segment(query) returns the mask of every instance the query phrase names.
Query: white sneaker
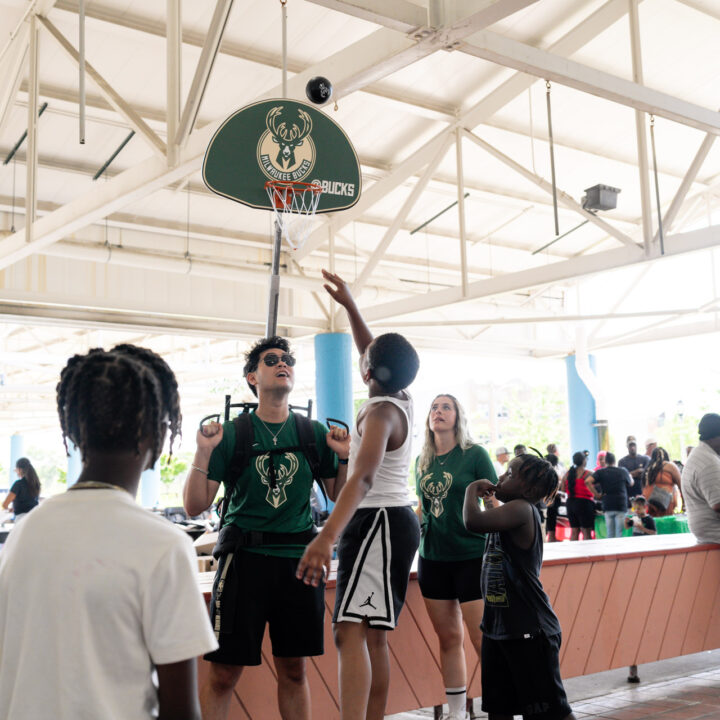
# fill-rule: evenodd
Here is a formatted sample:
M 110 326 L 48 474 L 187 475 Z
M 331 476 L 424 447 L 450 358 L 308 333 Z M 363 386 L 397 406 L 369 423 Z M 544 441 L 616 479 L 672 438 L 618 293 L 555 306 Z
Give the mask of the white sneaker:
M 462 712 L 458 713 L 448 713 L 447 715 L 443 716 L 443 720 L 470 720 L 470 714 L 467 712 Z

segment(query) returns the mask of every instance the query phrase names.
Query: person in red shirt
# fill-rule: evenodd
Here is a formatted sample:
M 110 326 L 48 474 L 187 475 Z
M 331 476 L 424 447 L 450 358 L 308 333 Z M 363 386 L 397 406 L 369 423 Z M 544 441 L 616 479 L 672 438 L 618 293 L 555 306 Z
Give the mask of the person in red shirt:
M 584 539 L 592 539 L 592 533 L 594 526 L 595 510 L 593 480 L 593 474 L 586 468 L 587 456 L 582 452 L 576 452 L 573 456 L 573 465 L 563 478 L 562 485 L 564 492 L 568 493 L 567 506 L 568 517 L 571 528 L 571 540 L 578 540 L 581 532 Z

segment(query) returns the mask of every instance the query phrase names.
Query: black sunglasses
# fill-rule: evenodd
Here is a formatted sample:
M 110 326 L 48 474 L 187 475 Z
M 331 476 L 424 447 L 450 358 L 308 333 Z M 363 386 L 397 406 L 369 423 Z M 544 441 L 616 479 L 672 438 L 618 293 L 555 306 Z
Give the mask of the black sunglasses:
M 275 366 L 281 361 L 288 366 L 291 367 L 295 366 L 296 361 L 295 357 L 288 353 L 284 353 L 280 356 L 273 353 L 269 353 L 263 357 L 263 361 L 266 366 L 271 367 Z

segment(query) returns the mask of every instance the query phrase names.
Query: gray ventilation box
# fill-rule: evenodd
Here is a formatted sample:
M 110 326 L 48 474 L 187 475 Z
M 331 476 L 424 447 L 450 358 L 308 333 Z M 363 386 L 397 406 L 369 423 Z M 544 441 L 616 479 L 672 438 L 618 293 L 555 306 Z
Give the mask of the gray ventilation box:
M 617 205 L 617 195 L 622 191 L 618 188 L 601 184 L 585 189 L 585 195 L 582 202 L 582 207 L 587 210 L 608 210 L 615 209 Z

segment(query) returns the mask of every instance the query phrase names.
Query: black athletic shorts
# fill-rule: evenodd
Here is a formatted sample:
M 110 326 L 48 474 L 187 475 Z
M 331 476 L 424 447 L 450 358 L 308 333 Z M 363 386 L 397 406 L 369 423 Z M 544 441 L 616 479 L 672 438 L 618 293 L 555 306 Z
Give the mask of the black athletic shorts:
M 239 550 L 220 557 L 211 600 L 211 620 L 220 648 L 204 656 L 206 660 L 226 664 L 248 666 L 261 664 L 261 648 L 266 624 L 268 624 L 273 656 L 285 658 L 316 656 L 324 653 L 324 583 L 315 589 L 294 577 L 299 559 L 279 557 Z
M 520 714 L 524 720 L 562 720 L 572 712 L 562 683 L 559 666 L 560 634 L 548 636 L 541 634 L 527 639 L 495 640 L 483 635 L 481 657 L 482 679 L 482 710 L 488 713 L 511 716 Z
M 358 509 L 343 532 L 337 551 L 338 560 L 336 600 L 332 622 L 361 622 L 365 620 L 371 628 L 394 630 L 405 599 L 413 559 L 419 545 L 420 535 L 419 523 L 416 515 L 409 506 L 398 507 Z
M 482 565 L 482 557 L 456 561 L 438 561 L 420 557 L 418 561 L 418 580 L 422 596 L 429 599 L 446 600 L 457 600 L 461 603 L 482 599 L 480 576 Z
M 569 523 L 571 528 L 588 528 L 593 529 L 595 521 L 595 504 L 593 500 L 584 498 L 568 498 L 567 503 L 567 510 Z

